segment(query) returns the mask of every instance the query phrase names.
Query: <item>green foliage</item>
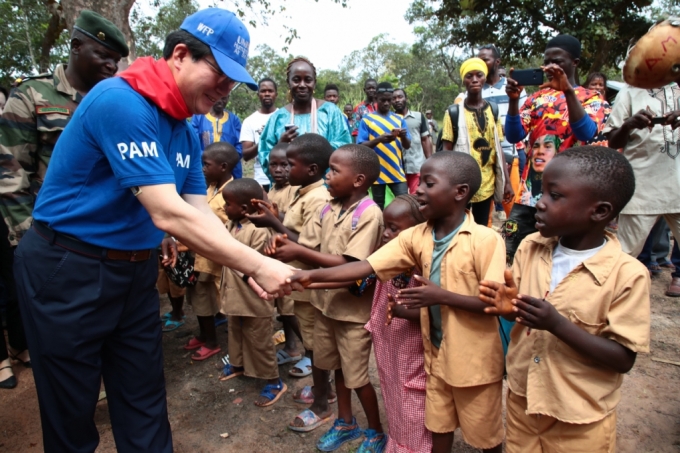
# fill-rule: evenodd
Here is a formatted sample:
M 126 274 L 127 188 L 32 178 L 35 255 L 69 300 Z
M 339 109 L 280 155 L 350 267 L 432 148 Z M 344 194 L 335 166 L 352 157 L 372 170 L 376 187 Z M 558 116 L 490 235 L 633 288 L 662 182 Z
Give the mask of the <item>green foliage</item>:
M 160 4 L 155 17 L 144 15 L 139 5 L 136 5 L 131 12 L 130 18 L 138 56 L 152 56 L 157 59 L 161 57 L 165 38 L 172 31 L 178 30 L 184 18 L 198 10 L 198 3 L 194 0 L 168 0 Z
M 44 3 L 40 0 L 0 0 L 0 17 L 6 18 L 0 28 L 0 86 L 9 87 L 12 81 L 20 76 L 39 74 L 43 39 L 46 32 L 51 15 Z M 65 61 L 68 57 L 68 34 L 62 32 L 56 44 L 48 54 L 49 70 L 53 69 L 59 62 Z
M 542 54 L 548 39 L 558 33 L 568 33 L 578 38 L 582 43 L 581 71 L 583 75 L 593 71 L 598 71 L 606 66 L 615 67 L 624 56 L 630 39 L 639 37 L 650 27 L 649 8 L 654 0 L 504 0 L 476 1 L 444 0 L 436 3 L 425 0 L 415 0 L 407 13 L 409 20 L 437 30 L 444 28 L 448 45 L 466 49 L 492 42 L 498 46 L 505 62 L 511 64 Z M 665 0 L 669 5 L 677 0 Z

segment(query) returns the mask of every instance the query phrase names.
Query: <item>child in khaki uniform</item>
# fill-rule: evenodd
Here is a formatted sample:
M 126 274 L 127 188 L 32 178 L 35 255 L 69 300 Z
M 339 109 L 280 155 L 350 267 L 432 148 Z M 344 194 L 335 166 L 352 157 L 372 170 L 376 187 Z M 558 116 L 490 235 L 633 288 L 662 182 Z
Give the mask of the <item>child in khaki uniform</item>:
M 228 316 L 228 361 L 225 365 L 220 380 L 227 380 L 241 375 L 268 380 L 255 404 L 262 407 L 270 406 L 280 399 L 287 388 L 280 378 L 276 361 L 276 348 L 272 337 L 274 306 L 273 302 L 264 301 L 250 288 L 247 282 L 248 277 L 225 267 L 221 289 L 223 310 Z M 227 228 L 235 239 L 259 252 L 262 251 L 270 235 L 269 229 L 258 228 L 247 219 L 246 214 L 257 210 L 250 201 L 262 194 L 262 187 L 253 179 L 245 178 L 233 181 L 225 186 L 222 193 L 225 202 L 224 209 L 228 217 Z
M 268 209 L 260 204 L 259 214 L 249 215 L 248 217 L 256 226 L 270 228 L 277 233 L 284 235 L 293 242 L 298 242 L 302 236 L 305 225 L 312 221 L 316 212 L 331 200 L 323 180 L 333 148 L 325 138 L 317 134 L 309 133 L 300 136 L 290 143 L 286 151 L 286 155 L 289 165 L 289 183 L 294 186 L 299 186 L 282 222 Z M 292 293 L 290 297 L 294 302 L 294 312 L 299 324 L 299 333 L 307 355 L 288 372 L 295 377 L 303 377 L 313 373 L 314 386 L 318 386 L 317 381 L 328 381 L 328 375 L 313 365 L 313 346 L 315 310 L 311 303 L 311 290 Z M 332 413 L 327 400 L 333 401 L 335 397 L 329 388 L 327 395 L 314 394 L 311 386 L 306 386 L 292 395 L 295 402 L 311 404 L 310 410 L 318 417 L 326 420 Z M 298 269 L 312 269 L 312 265 L 291 259 L 283 261 Z M 303 425 L 297 416 L 291 429 L 299 428 L 307 432 L 317 426 Z
M 420 308 L 427 376 L 425 418 L 426 427 L 432 432 L 433 452 L 450 452 L 453 442 L 453 431 L 459 426 L 467 443 L 486 451 L 501 452 L 504 433 L 502 419 L 502 400 L 503 354 L 496 317 L 484 315 L 485 304 L 478 299 L 480 280 L 502 281 L 505 264 L 505 252 L 502 239 L 492 230 L 477 224 L 465 207 L 482 182 L 479 166 L 472 157 L 463 153 L 447 151 L 437 153 L 427 160 L 421 170 L 421 182 L 416 193 L 421 211 L 429 222 L 401 232 L 398 238 L 385 245 L 364 261 L 338 267 L 297 273 L 292 279 L 306 286 L 312 282 L 321 282 L 353 280 L 375 273 L 382 282 L 416 266 L 423 270 L 424 277 L 413 276 L 422 286 L 402 289 L 394 296 L 398 303 L 407 308 Z
M 194 337 L 183 347 L 187 350 L 197 350 L 190 358 L 196 361 L 205 360 L 221 351 L 217 343 L 214 315 L 220 311 L 219 293 L 220 279 L 222 272 L 222 266 L 209 260 L 201 255 L 195 254 L 194 270 L 199 273 L 196 285 L 187 289 L 187 299 L 198 319 L 200 330 L 200 334 Z M 208 183 L 207 196 L 209 206 L 222 222 L 226 223 L 227 219 L 224 209 L 224 201 L 222 197 L 222 190 L 232 178 L 232 170 L 240 160 L 240 156 L 233 146 L 225 142 L 217 142 L 207 146 L 202 156 L 204 174 Z
M 289 143 L 282 142 L 273 147 L 269 156 L 269 171 L 274 182 L 267 195 L 268 202 L 257 200 L 258 205 L 271 210 L 273 214 L 281 220 L 285 220 L 285 216 L 296 194 L 299 187 L 289 185 L 289 167 L 286 153 Z M 280 316 L 285 336 L 284 348 L 277 351 L 277 363 L 281 365 L 302 359 L 301 355 L 297 351 L 297 344 L 295 340 L 295 335 L 301 338 L 300 328 L 295 315 L 293 298 L 287 297 L 280 297 L 275 300 L 277 310 Z
M 507 414 L 507 453 L 565 452 L 614 453 L 616 445 L 616 407 L 620 400 L 620 388 L 624 374 L 633 367 L 637 352 L 649 352 L 650 310 L 650 282 L 647 270 L 638 260 L 623 253 L 616 237 L 604 231 L 607 224 L 616 217 L 633 195 L 635 188 L 633 171 L 625 157 L 610 148 L 585 146 L 567 150 L 553 158 L 544 171 L 542 182 L 543 193 L 536 206 L 537 233 L 528 236 L 517 249 L 511 273 L 506 270 L 506 285 L 482 281 L 482 300 L 492 305 L 487 311 L 518 321 L 512 331 L 507 360 L 508 381 Z
M 361 437 L 362 433 L 353 415 L 351 405 L 351 389 L 355 390 L 366 413 L 369 428 L 364 432 L 366 439 L 358 451 L 382 451 L 386 442 L 380 420 L 376 394 L 367 374 L 371 347 L 370 333 L 363 327 L 370 317 L 373 287 L 359 295 L 353 295 L 346 284 L 344 288 L 317 290 L 312 293 L 312 304 L 315 308 L 315 328 L 314 333 L 315 365 L 324 370 L 334 370 L 338 397 L 338 417 L 331 429 L 319 439 L 317 446 L 321 451 L 335 451 L 342 443 Z M 306 225 L 298 245 L 281 237 L 274 239 L 274 257 L 285 260 L 293 258 L 319 267 L 330 267 L 365 259 L 375 250 L 381 241 L 383 229 L 382 213 L 379 208 L 368 196 L 368 189 L 377 179 L 380 173 L 380 162 L 374 151 L 361 145 L 346 145 L 337 149 L 330 157 L 330 170 L 326 176 L 326 181 L 333 200 L 318 210 L 312 222 Z M 314 384 L 327 387 L 328 383 L 316 383 Z M 306 421 L 305 413 L 298 416 Z

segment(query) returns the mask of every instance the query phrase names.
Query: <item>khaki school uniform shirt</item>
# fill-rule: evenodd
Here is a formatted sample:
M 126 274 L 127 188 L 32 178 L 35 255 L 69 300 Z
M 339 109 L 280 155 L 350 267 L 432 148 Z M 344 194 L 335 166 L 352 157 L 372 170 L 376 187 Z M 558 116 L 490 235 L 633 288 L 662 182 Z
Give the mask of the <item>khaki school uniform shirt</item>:
M 303 234 L 304 226 L 313 219 L 313 217 L 318 210 L 329 202 L 331 198 L 323 180 L 320 180 L 306 187 L 300 187 L 297 191 L 290 205 L 282 223 L 287 228 L 298 233 L 299 237 L 298 242 L 303 239 Z M 312 290 L 305 290 L 301 292 L 296 292 L 289 297 L 297 301 L 305 301 L 309 302 L 311 299 Z M 287 263 L 296 268 L 306 270 L 314 267 L 298 261 Z
M 421 324 L 425 353 L 425 371 L 430 374 L 437 369 L 437 376 L 453 387 L 469 387 L 497 382 L 503 378 L 504 359 L 502 346 L 498 330 L 499 324 L 497 317 L 474 313 L 441 305 L 443 339 L 435 364 L 433 360 L 428 308 L 421 309 Z M 498 234 L 489 228 L 475 224 L 472 214 L 467 210 L 467 216 L 457 235 L 453 238 L 441 262 L 441 288 L 454 293 L 469 296 L 479 296 L 479 282 L 485 280 L 504 282 L 503 275 L 506 259 L 504 242 Z M 386 281 L 415 266 L 421 269 L 425 278 L 429 278 L 434 246 L 432 224 L 428 222 L 401 232 L 398 237 L 385 245 L 367 259 L 381 281 Z
M 280 214 L 285 215 L 292 201 L 295 196 L 297 191 L 301 187 L 287 184 L 287 185 L 280 189 L 277 189 L 273 184 L 271 187 L 267 195 L 270 203 L 276 203 Z
M 210 185 L 207 190 L 207 198 L 208 204 L 212 210 L 224 224 L 228 221 L 224 207 L 225 202 L 222 196 L 222 190 L 227 184 L 233 180 L 233 178 L 219 188 L 215 185 Z M 216 276 L 218 277 L 222 275 L 222 265 L 214 262 L 198 254 L 195 254 L 194 270 Z
M 223 279 L 221 288 L 222 306 L 226 315 L 254 317 L 268 317 L 274 314 L 274 301 L 266 301 L 260 298 L 243 280 L 241 276 L 231 269 L 224 267 Z M 270 230 L 266 228 L 258 228 L 246 218 L 239 222 L 227 221 L 227 227 L 232 236 L 241 243 L 261 253 L 270 235 Z
M 533 330 L 528 335 L 526 326 L 516 324 L 512 331 L 507 359 L 508 385 L 514 393 L 528 398 L 528 414 L 544 414 L 569 423 L 585 424 L 601 420 L 615 409 L 620 399 L 620 391 L 623 375 L 598 364 L 577 352 L 547 331 Z M 650 279 L 645 266 L 623 252 L 617 239 L 607 233 L 607 243 L 601 250 L 571 271 L 545 299 L 555 307 L 558 312 L 589 333 L 611 339 L 636 352 L 648 352 L 650 329 Z M 557 243 L 557 238 L 544 238 L 536 233 L 527 237 L 520 246 L 514 258 L 513 275 L 520 294 L 542 297 L 550 289 L 553 251 Z
M 359 261 L 365 260 L 379 245 L 384 228 L 382 212 L 376 204 L 369 206 L 362 212 L 354 229 L 352 229 L 352 224 L 354 212 L 363 199 L 350 206 L 346 211 L 341 213 L 342 203 L 334 200 L 330 204 L 330 208 L 321 220 L 321 211 L 325 205 L 321 206 L 316 212 L 312 221 L 307 224 L 300 238 L 300 244 L 306 247 L 320 251 L 321 253 L 346 256 Z M 350 293 L 348 289 L 342 289 L 312 291 L 311 304 L 321 311 L 326 316 L 332 319 L 365 324 L 369 320 L 373 296 L 373 288 L 364 292 L 361 296 L 356 296 Z

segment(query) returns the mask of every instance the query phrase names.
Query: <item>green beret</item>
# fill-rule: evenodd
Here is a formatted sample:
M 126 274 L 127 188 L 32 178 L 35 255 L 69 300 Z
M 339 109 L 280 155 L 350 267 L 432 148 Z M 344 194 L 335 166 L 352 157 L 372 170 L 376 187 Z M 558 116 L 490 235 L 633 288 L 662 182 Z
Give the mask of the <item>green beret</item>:
M 73 28 L 84 34 L 108 48 L 120 53 L 122 57 L 127 57 L 129 53 L 129 49 L 127 45 L 126 40 L 122 32 L 111 22 L 95 12 L 88 10 L 82 10 Z

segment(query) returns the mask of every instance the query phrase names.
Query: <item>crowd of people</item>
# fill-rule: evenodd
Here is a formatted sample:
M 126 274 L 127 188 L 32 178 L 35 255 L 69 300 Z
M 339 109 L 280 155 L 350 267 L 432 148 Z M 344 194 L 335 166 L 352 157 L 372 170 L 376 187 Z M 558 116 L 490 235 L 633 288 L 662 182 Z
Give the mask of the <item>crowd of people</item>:
M 82 11 L 71 35 L 69 61 L 50 74 L 26 79 L 10 93 L 0 89 L 0 155 L 0 228 L 0 275 L 5 288 L 7 337 L 0 335 L 0 389 L 17 387 L 11 364 L 33 367 L 46 452 L 94 452 L 99 438 L 92 416 L 103 379 L 117 449 L 127 452 L 172 452 L 163 370 L 161 335 L 186 325 L 185 303 L 196 317 L 200 331 L 183 345 L 194 361 L 215 360 L 223 381 L 243 376 L 265 383 L 253 405 L 269 407 L 285 396 L 292 381 L 279 372 L 280 365 L 291 363 L 290 378 L 312 377 L 312 383 L 291 393 L 294 402 L 310 405 L 287 424 L 295 433 L 325 428 L 315 447 L 332 452 L 347 442 L 363 438 L 357 452 L 450 452 L 457 427 L 471 447 L 495 452 L 611 452 L 616 449 L 616 412 L 623 375 L 633 367 L 637 353 L 650 350 L 650 279 L 664 268 L 673 269 L 667 296 L 680 297 L 680 250 L 669 239 L 680 235 L 680 187 L 680 89 L 675 82 L 651 91 L 625 86 L 611 107 L 606 99 L 607 76 L 591 73 L 583 87 L 576 82 L 582 44 L 564 33 L 547 41 L 542 69 L 547 80 L 529 95 L 502 65 L 500 49 L 489 43 L 459 66 L 464 89 L 445 112 L 412 111 L 405 89 L 372 79 L 364 81 L 365 101 L 342 106 L 339 86 L 327 84 L 320 100 L 315 66 L 306 57 L 293 58 L 286 68 L 286 106 L 275 108 L 280 86 L 269 76 L 256 83 L 246 70 L 250 34 L 230 11 L 211 7 L 193 14 L 166 38 L 162 59 L 140 58 L 115 78 L 118 61 L 129 53 L 123 34 L 110 21 L 91 11 Z M 227 108 L 230 92 L 238 82 L 257 92 L 261 107 L 242 121 Z M 373 350 L 387 420 L 381 420 L 378 396 L 368 373 Z M 369 426 L 360 428 L 351 401 L 354 390 Z M 167 294 L 172 309 L 160 317 L 159 294 Z M 217 326 L 227 324 L 226 352 L 218 341 Z M 254 161 L 254 177 L 244 177 L 243 161 Z M 274 325 L 280 320 L 285 337 L 278 348 Z M 502 213 L 502 227 L 493 229 L 494 212 Z M 504 378 L 507 382 L 505 425 L 502 406 Z

